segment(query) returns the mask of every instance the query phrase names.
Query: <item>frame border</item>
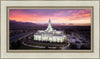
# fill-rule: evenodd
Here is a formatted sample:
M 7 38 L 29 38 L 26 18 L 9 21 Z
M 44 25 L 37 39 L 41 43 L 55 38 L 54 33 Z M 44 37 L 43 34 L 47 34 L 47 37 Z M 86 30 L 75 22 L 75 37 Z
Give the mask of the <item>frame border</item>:
M 93 31 L 94 27 L 94 7 L 92 6 L 27 6 L 29 7 L 25 6 L 7 6 L 7 11 L 6 9 L 7 13 L 6 11 L 7 15 L 6 14 L 7 18 L 6 16 L 7 23 L 6 24 L 7 28 L 6 33 L 7 31 L 7 38 L 6 39 L 7 43 L 6 41 L 7 45 L 6 43 L 7 48 L 6 52 L 11 53 L 15 52 L 16 53 L 92 53 L 94 49 L 94 41 L 93 37 L 94 39 L 93 33 L 94 35 L 94 29 Z M 9 38 L 9 9 L 91 9 L 91 21 L 90 19 L 91 23 L 91 27 L 90 25 L 91 32 L 90 30 L 91 34 L 91 46 L 90 44 L 91 48 L 90 50 L 9 50 L 9 40 L 8 42 Z
M 54 59 L 100 59 L 100 46 L 99 48 L 99 58 L 51 58 Z M 0 20 L 1 18 L 1 2 L 4 1 L 28 1 L 26 0 L 0 0 Z M 100 0 L 70 0 L 71 1 L 98 1 L 99 3 L 99 16 L 100 14 Z M 0 46 L 0 59 L 14 59 L 12 58 L 1 58 L 1 45 Z M 32 58 L 13 58 L 16 59 L 34 59 Z M 52 59 L 50 58 L 36 58 L 39 59 Z M 0 39 L 1 39 L 1 25 L 0 27 Z M 99 47 L 100 45 L 100 35 L 99 37 Z M 99 27 L 99 36 L 100 34 L 100 25 Z M 39 1 L 45 1 L 43 0 L 36 0 Z M 99 24 L 100 22 L 100 16 L 99 18 Z M 30 1 L 35 1 L 33 0 L 27 0 Z M 1 24 L 1 19 L 0 21 L 0 26 Z M 70 1 L 68 0 L 64 0 L 65 1 Z M 63 1 L 63 0 L 59 0 L 59 1 Z M 1 44 L 1 40 L 0 40 L 0 44 Z M 57 0 L 52 0 L 54 1 L 55 1 Z M 47 1 L 49 0 L 44 0 Z M 50 0 L 50 1 L 51 1 L 51 0 Z

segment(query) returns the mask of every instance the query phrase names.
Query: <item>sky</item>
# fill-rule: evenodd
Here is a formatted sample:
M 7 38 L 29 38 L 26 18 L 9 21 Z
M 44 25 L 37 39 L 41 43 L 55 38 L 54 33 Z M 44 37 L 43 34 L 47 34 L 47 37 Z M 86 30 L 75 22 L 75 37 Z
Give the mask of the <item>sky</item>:
M 73 25 L 71 24 L 76 25 L 90 25 L 91 23 L 91 9 L 10 9 L 9 12 L 9 20 L 20 21 L 21 22 L 25 22 L 40 23 L 48 23 L 49 18 L 51 21 L 51 23 L 56 23 L 63 24 L 61 23 L 68 25 L 68 24 L 71 25 L 69 24 Z

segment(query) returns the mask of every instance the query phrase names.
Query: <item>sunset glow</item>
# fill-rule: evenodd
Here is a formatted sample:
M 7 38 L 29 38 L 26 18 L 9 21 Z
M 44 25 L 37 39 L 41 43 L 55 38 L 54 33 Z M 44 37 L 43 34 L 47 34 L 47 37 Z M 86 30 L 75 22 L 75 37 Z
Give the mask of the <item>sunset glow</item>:
M 50 17 L 52 23 L 60 23 L 69 24 L 84 25 L 90 25 L 91 21 L 91 9 L 10 9 L 9 12 L 9 20 L 13 20 L 22 22 L 26 22 L 39 23 L 47 23 Z

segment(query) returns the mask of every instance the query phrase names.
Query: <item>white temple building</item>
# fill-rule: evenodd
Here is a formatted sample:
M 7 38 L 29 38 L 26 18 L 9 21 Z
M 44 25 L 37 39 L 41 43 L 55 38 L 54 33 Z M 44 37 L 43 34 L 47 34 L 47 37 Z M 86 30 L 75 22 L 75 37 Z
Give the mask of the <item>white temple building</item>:
M 64 32 L 62 31 L 53 30 L 53 27 L 52 29 L 50 18 L 49 21 L 48 26 L 46 30 L 38 30 L 34 35 L 34 40 L 43 41 L 56 42 L 64 42 L 66 37 L 64 34 Z

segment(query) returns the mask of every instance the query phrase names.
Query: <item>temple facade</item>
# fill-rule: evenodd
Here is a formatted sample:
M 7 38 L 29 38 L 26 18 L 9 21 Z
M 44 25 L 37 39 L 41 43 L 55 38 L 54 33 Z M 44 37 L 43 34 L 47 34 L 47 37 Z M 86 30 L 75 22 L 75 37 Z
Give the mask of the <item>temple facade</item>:
M 66 37 L 67 36 L 65 36 L 63 31 L 59 31 L 55 30 L 52 28 L 50 19 L 49 18 L 48 26 L 46 30 L 38 30 L 34 35 L 34 40 L 43 41 L 56 42 L 64 42 Z

